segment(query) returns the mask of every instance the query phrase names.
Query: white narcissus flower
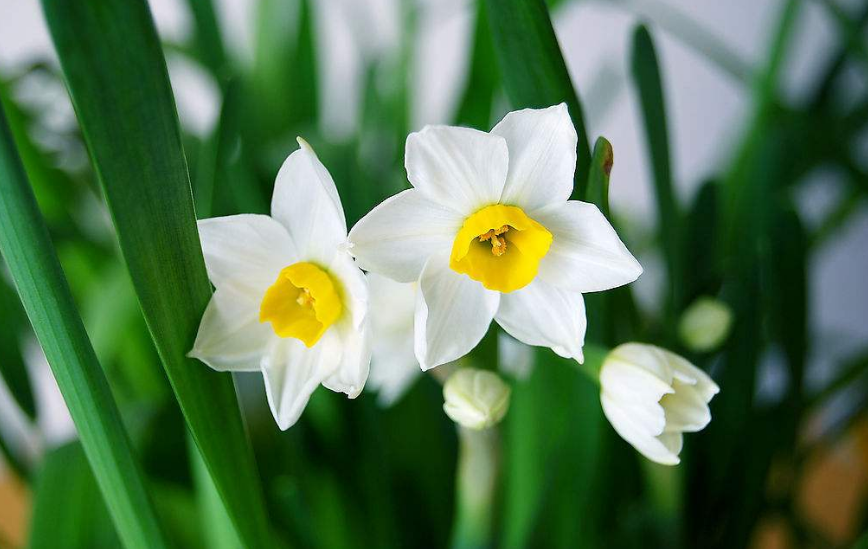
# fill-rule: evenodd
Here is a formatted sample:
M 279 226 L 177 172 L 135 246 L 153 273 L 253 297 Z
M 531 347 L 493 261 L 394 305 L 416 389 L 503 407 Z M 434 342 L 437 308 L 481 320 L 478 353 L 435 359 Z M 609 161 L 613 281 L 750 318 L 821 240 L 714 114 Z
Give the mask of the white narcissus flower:
M 430 126 L 407 137 L 405 163 L 412 187 L 384 201 L 354 226 L 350 234 L 350 251 L 363 269 L 403 282 L 419 282 L 420 295 L 416 307 L 414 352 L 424 371 L 466 355 L 481 340 L 493 318 L 512 336 L 528 345 L 547 346 L 562 356 L 583 360 L 582 349 L 586 325 L 582 293 L 609 289 L 634 281 L 643 271 L 599 210 L 593 204 L 568 200 L 573 188 L 577 136 L 564 104 L 540 110 L 529 109 L 510 113 L 489 133 L 461 127 Z
M 607 418 L 619 435 L 650 460 L 667 465 L 678 464 L 683 442 L 683 433 L 700 431 L 711 421 L 708 403 L 720 389 L 708 375 L 680 356 L 661 348 L 646 344 L 628 343 L 616 347 L 605 358 L 600 374 L 602 408 Z
M 309 145 L 299 137 L 300 148 L 286 159 L 276 178 L 270 216 L 247 214 L 201 220 L 198 226 L 208 274 L 216 290 L 203 316 L 194 345 L 189 354 L 218 371 L 259 371 L 263 374 L 268 402 L 278 426 L 284 431 L 297 421 L 312 393 L 320 384 L 354 398 L 361 392 L 367 379 L 371 353 L 366 317 L 368 294 L 366 278 L 342 248 L 347 232 L 343 209 L 332 178 Z

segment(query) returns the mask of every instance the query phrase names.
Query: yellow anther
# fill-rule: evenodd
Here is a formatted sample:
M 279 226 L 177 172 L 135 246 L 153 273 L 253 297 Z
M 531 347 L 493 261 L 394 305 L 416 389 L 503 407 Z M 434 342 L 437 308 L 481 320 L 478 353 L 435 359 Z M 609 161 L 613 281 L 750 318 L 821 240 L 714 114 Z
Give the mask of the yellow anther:
M 484 242 L 490 240 L 492 247 L 492 254 L 499 257 L 505 253 L 507 248 L 507 242 L 505 237 L 501 238 L 497 237 L 505 233 L 509 230 L 509 225 L 504 225 L 497 229 L 492 229 L 479 236 L 479 241 Z
M 302 288 L 296 300 L 296 301 L 300 306 L 310 308 L 314 306 L 316 301 L 314 297 L 311 294 L 309 288 Z

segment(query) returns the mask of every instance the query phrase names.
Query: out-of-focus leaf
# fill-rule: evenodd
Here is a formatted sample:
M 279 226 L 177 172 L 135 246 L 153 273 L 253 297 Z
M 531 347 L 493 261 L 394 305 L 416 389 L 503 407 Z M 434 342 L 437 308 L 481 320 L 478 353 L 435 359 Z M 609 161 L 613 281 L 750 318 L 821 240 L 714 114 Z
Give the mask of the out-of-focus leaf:
M 301 128 L 315 124 L 318 115 L 317 80 L 313 27 L 313 11 L 309 0 L 263 0 L 257 4 L 254 60 L 248 106 L 252 115 L 248 120 L 251 125 L 245 129 L 245 135 L 257 141 L 267 138 L 286 138 L 289 132 L 301 133 Z
M 25 313 L 15 292 L 4 281 L 0 279 L 0 376 L 8 387 L 16 402 L 25 414 L 32 419 L 36 418 L 36 406 L 28 372 L 23 356 L 21 346 L 21 339 L 27 328 Z M 4 269 L 3 263 L 0 262 L 0 274 Z
M 473 44 L 467 78 L 456 116 L 455 121 L 457 125 L 473 127 L 484 131 L 489 129 L 491 118 L 495 93 L 500 77 L 496 63 L 496 58 L 487 13 L 483 1 L 476 2 L 476 19 L 473 37 Z
M 487 12 L 495 47 L 499 60 L 504 88 L 514 108 L 541 108 L 565 102 L 578 134 L 576 181 L 573 198 L 584 197 L 588 176 L 591 156 L 581 103 L 572 83 L 553 28 L 546 5 L 544 0 L 486 0 Z
M 685 219 L 683 258 L 682 267 L 684 271 L 682 278 L 684 286 L 683 295 L 685 304 L 691 303 L 701 295 L 716 295 L 720 285 L 720 275 L 717 268 L 714 246 L 718 239 L 719 206 L 718 202 L 719 184 L 715 181 L 708 181 L 701 186 Z
M 237 535 L 211 477 L 195 443 L 191 439 L 188 444 L 199 515 L 199 519 L 205 547 L 212 549 L 235 549 L 244 547 Z
M 591 521 L 591 488 L 598 465 L 601 430 L 604 424 L 597 387 L 580 373 L 574 362 L 556 357 L 548 348 L 535 351 L 536 361 L 530 378 L 516 383 L 513 389 L 510 408 L 503 425 L 504 463 L 504 498 L 502 547 L 589 547 L 593 543 L 594 533 Z
M 101 183 L 144 316 L 189 427 L 242 539 L 248 547 L 270 547 L 270 534 L 253 455 L 246 438 L 231 376 L 213 371 L 187 356 L 211 292 L 199 243 L 186 164 L 165 63 L 147 4 L 140 0 L 110 0 L 97 3 L 83 3 L 66 0 L 46 0 L 43 7 L 96 172 Z
M 225 81 L 227 68 L 227 57 L 214 6 L 212 0 L 187 0 L 187 4 L 193 17 L 194 29 L 193 33 L 195 54 L 202 63 L 212 74 L 219 83 Z
M 28 545 L 29 549 L 85 549 L 116 548 L 121 544 L 112 525 L 90 468 L 79 443 L 72 442 L 49 453 L 45 458 L 38 475 L 34 491 L 33 516 L 30 523 L 30 535 Z
M 162 534 L 115 402 L 82 323 L 22 166 L 3 116 L 0 112 L 0 247 L 31 323 L 44 351 L 74 422 L 104 497 L 107 501 L 118 531 L 126 547 L 164 547 Z
M 631 66 L 642 114 L 650 164 L 652 169 L 657 211 L 657 219 L 659 234 L 667 272 L 667 297 L 666 301 L 667 325 L 674 326 L 675 317 L 680 301 L 680 215 L 674 192 L 670 162 L 668 127 L 661 75 L 653 41 L 646 27 L 638 25 L 633 35 Z

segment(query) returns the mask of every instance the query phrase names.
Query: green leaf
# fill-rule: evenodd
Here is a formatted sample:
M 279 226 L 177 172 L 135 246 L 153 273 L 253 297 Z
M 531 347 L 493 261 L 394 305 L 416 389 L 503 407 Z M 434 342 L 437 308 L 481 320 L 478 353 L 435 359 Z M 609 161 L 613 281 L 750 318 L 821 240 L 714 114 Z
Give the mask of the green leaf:
M 551 22 L 545 0 L 486 0 L 491 30 L 499 60 L 504 88 L 514 108 L 540 108 L 566 102 L 578 135 L 576 182 L 573 198 L 584 197 L 591 157 L 581 103 L 574 89 Z
M 601 136 L 597 140 L 595 144 L 591 164 L 588 183 L 584 200 L 596 204 L 606 217 L 610 219 L 609 204 L 609 183 L 610 175 L 614 162 L 614 156 L 613 149 L 610 142 L 605 138 Z
M 37 478 L 34 493 L 33 517 L 30 524 L 30 537 L 28 547 L 32 549 L 88 549 L 117 547 L 119 542 L 80 444 L 72 442 L 51 452 L 46 456 Z
M 188 7 L 193 17 L 194 29 L 194 50 L 195 54 L 202 64 L 208 69 L 218 82 L 222 83 L 226 79 L 227 65 L 227 58 L 223 40 L 221 34 L 214 5 L 212 0 L 187 0 Z
M 77 429 L 82 443 L 121 537 L 127 547 L 151 548 L 164 546 L 162 534 L 145 488 L 144 481 L 109 387 L 84 328 L 26 176 L 4 116 L 0 113 L 0 247 L 25 308 L 51 367 Z
M 679 211 L 674 192 L 670 162 L 669 140 L 665 104 L 659 66 L 653 41 L 647 29 L 640 24 L 634 31 L 632 49 L 631 68 L 636 85 L 644 123 L 650 163 L 652 167 L 656 201 L 659 232 L 667 273 L 668 286 L 666 307 L 667 317 L 667 326 L 675 326 L 675 317 L 680 301 L 680 252 L 679 236 L 680 224 Z
M 185 157 L 181 145 L 177 116 L 162 52 L 148 7 L 144 0 L 110 0 L 86 4 L 71 0 L 45 0 L 43 8 L 92 161 L 110 209 L 119 240 L 144 316 L 185 418 L 239 534 L 247 547 L 269 547 L 270 534 L 253 454 L 247 440 L 231 375 L 214 372 L 198 361 L 186 358 L 211 293 L 197 232 Z
M 0 280 L 0 376 L 6 384 L 19 407 L 32 419 L 36 418 L 36 407 L 29 376 L 22 352 L 21 340 L 26 329 L 26 316 L 20 302 L 13 289 L 6 285 L 4 281 Z M 0 261 L 0 272 L 4 266 Z
M 471 58 L 467 78 L 456 116 L 456 124 L 487 130 L 490 126 L 495 93 L 498 85 L 500 76 L 496 68 L 496 56 L 492 41 L 491 30 L 484 4 L 477 1 L 476 17 Z
M 598 465 L 601 434 L 604 424 L 597 386 L 587 380 L 576 366 L 575 361 L 562 359 L 547 349 L 538 349 L 535 353 L 536 360 L 530 378 L 516 383 L 513 389 L 510 408 L 503 425 L 504 475 L 503 547 L 588 547 L 593 542 L 590 529 L 591 488 Z M 590 372 L 599 367 L 602 351 L 592 347 L 586 364 Z
M 211 549 L 235 549 L 243 546 L 237 535 L 218 492 L 196 445 L 189 439 L 189 452 L 201 526 L 201 530 L 204 535 L 204 545 Z

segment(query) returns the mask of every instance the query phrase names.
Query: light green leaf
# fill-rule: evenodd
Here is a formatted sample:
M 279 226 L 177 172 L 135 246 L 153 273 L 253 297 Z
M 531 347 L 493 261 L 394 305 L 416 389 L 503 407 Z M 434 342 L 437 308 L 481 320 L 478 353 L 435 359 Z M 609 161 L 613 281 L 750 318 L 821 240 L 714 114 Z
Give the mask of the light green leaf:
M 156 548 L 164 546 L 163 537 L 145 487 L 143 479 L 110 389 L 84 328 L 26 176 L 4 116 L 0 113 L 0 247 L 34 330 L 41 344 L 78 431 L 81 441 L 121 537 L 127 547 Z
M 269 547 L 270 537 L 258 475 L 242 421 L 231 376 L 215 372 L 187 356 L 211 293 L 197 232 L 185 157 L 181 145 L 178 122 L 164 59 L 148 7 L 144 0 L 111 0 L 84 3 L 72 0 L 45 0 L 43 8 L 93 164 L 103 189 L 144 316 L 185 418 L 241 538 L 247 547 Z

